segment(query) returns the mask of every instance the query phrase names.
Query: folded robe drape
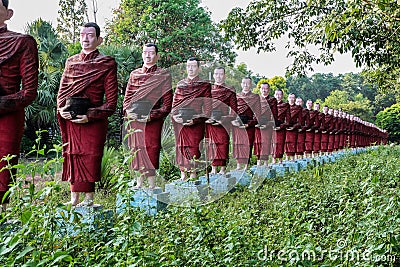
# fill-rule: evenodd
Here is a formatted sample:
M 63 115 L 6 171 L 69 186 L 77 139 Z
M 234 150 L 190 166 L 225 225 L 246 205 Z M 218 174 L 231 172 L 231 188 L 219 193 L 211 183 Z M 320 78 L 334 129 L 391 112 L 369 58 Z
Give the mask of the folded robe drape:
M 302 122 L 302 107 L 298 105 L 292 104 L 294 105 L 290 105 L 290 114 L 289 127 L 286 131 L 285 148 L 285 153 L 289 156 L 294 156 L 296 152 L 297 141 L 298 137 L 298 133 L 301 128 Z
M 266 97 L 260 96 L 261 112 L 260 119 L 262 120 L 258 123 L 261 125 L 261 121 L 265 121 L 267 123 L 263 124 L 267 127 L 264 129 L 256 128 L 254 146 L 254 153 L 258 159 L 262 160 L 266 160 L 273 152 L 272 148 L 273 140 L 273 129 L 275 125 L 275 120 L 277 119 L 278 115 L 277 101 L 275 97 L 269 96 Z
M 143 67 L 131 72 L 125 94 L 123 105 L 123 110 L 125 118 L 128 122 L 127 128 L 128 140 L 128 145 L 134 155 L 131 164 L 132 169 L 145 173 L 149 176 L 155 176 L 155 170 L 159 168 L 159 162 L 161 146 L 161 135 L 164 122 L 165 119 L 171 111 L 173 95 L 170 72 L 155 65 L 149 68 Z M 149 117 L 149 121 L 145 123 L 144 122 L 130 121 L 127 112 L 134 102 L 148 101 L 151 106 Z
M 251 92 L 243 93 L 245 92 L 241 92 L 237 94 L 237 103 L 238 115 L 245 116 L 248 118 L 248 127 L 245 129 L 237 127 L 233 127 L 233 157 L 241 164 L 247 164 L 251 156 L 254 143 L 255 133 L 255 126 L 257 123 L 257 118 L 259 118 L 261 110 L 260 100 L 259 95 Z
M 276 123 L 275 134 L 274 145 L 274 149 L 273 154 L 274 158 L 283 158 L 286 136 L 286 132 L 285 128 L 289 125 L 290 117 L 290 106 L 289 104 L 282 101 L 280 101 L 277 105 L 278 113 Z
M 112 57 L 101 55 L 97 49 L 89 54 L 85 54 L 82 52 L 67 59 L 64 72 L 61 81 L 57 99 L 57 104 L 59 108 L 64 107 L 67 98 L 71 96 L 84 97 L 88 98 L 91 103 L 91 108 L 87 111 L 88 123 L 82 124 L 78 124 L 64 119 L 58 115 L 62 138 L 64 159 L 63 166 L 62 180 L 71 182 L 71 190 L 78 192 L 86 192 L 87 187 L 81 187 L 74 185 L 75 182 L 82 183 L 93 183 L 99 181 L 101 177 L 101 163 L 108 124 L 107 118 L 113 114 L 116 108 L 118 87 L 117 76 L 117 64 Z
M 209 139 L 208 148 L 208 159 L 212 161 L 212 166 L 226 166 L 229 155 L 229 134 L 232 127 L 231 122 L 236 117 L 237 111 L 237 100 L 236 96 L 235 89 L 224 84 L 220 85 L 213 85 L 211 90 L 212 100 L 212 110 L 216 110 L 221 111 L 221 116 L 223 116 L 221 125 L 206 124 L 206 134 Z
M 20 145 L 24 129 L 24 119 L 25 117 L 24 108 L 33 102 L 37 95 L 38 79 L 38 56 L 37 45 L 35 41 L 31 36 L 17 33 L 7 30 L 7 26 L 0 27 L 0 161 L 4 156 L 11 155 L 16 156 L 10 161 L 11 165 L 17 164 L 20 151 Z M 0 204 L 11 183 L 11 174 L 15 175 L 16 169 L 11 171 L 6 169 L 0 172 Z M 3 159 L 0 163 L 0 170 L 8 164 Z M 8 197 L 4 203 L 9 201 Z
M 317 129 L 316 125 L 318 124 L 318 114 L 319 112 L 315 110 L 309 110 L 309 120 L 308 129 L 306 130 L 305 145 L 305 151 L 307 154 L 311 154 L 313 150 L 314 145 L 315 133 L 316 135 L 315 130 Z
M 181 171 L 196 168 L 196 159 L 199 159 L 201 155 L 200 146 L 205 134 L 205 120 L 210 117 L 212 101 L 211 96 L 211 82 L 200 80 L 198 76 L 193 79 L 186 78 L 178 82 L 177 87 L 174 94 L 172 108 L 172 114 L 177 116 L 180 108 L 190 108 L 194 110 L 196 114 L 204 114 L 205 117 L 193 119 L 195 125 L 187 126 L 177 123 L 173 119 L 173 124 L 176 142 L 176 160 L 180 167 Z

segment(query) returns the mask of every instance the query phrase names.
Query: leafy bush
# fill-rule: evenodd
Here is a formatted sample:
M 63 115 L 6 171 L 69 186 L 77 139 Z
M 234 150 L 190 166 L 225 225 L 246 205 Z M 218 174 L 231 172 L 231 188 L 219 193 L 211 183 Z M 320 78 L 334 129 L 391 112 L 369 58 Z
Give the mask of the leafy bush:
M 381 128 L 387 130 L 389 134 L 389 141 L 395 142 L 399 142 L 400 140 L 400 104 L 395 104 L 385 109 L 377 114 L 376 119 L 376 125 Z

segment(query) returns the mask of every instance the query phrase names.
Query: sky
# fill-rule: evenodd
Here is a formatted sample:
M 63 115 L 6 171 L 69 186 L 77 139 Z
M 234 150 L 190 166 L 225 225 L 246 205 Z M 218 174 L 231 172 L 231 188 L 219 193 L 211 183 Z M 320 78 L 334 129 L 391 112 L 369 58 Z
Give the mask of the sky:
M 254 74 L 258 74 L 266 77 L 281 76 L 285 76 L 286 67 L 291 64 L 291 59 L 286 57 L 288 51 L 285 48 L 285 40 L 278 40 L 276 43 L 276 51 L 268 53 L 263 52 L 259 54 L 256 53 L 256 49 L 251 49 L 247 51 L 236 50 L 238 56 L 235 63 L 245 63 Z M 10 8 L 14 9 L 14 16 L 7 22 L 9 30 L 23 32 L 26 24 L 40 18 L 51 22 L 55 28 L 57 23 L 58 0 L 10 0 Z M 212 18 L 216 23 L 227 17 L 230 10 L 235 7 L 240 7 L 245 8 L 251 0 L 202 0 L 202 6 L 205 6 L 211 13 Z M 315 71 L 307 73 L 309 76 L 315 73 L 333 73 L 335 76 L 341 73 L 356 72 L 360 72 L 362 69 L 356 68 L 350 54 L 343 54 L 345 55 L 336 54 L 334 63 L 328 66 L 320 65 L 313 65 Z M 100 27 L 104 26 L 106 20 L 111 20 L 112 16 L 112 9 L 118 6 L 120 0 L 98 0 L 98 9 L 97 20 Z M 93 20 L 91 1 L 87 0 L 89 11 L 89 17 Z

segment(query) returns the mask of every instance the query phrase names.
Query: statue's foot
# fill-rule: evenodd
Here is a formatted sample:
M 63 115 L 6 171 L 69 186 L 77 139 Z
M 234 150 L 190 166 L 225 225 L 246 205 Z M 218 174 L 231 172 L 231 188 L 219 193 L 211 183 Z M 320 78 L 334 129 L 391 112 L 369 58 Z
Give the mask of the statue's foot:
M 75 201 L 69 201 L 62 204 L 66 206 L 72 205 L 70 206 L 75 206 L 79 203 Z
M 94 201 L 92 200 L 85 200 L 81 202 L 76 205 L 76 207 L 89 207 L 94 205 Z
M 131 188 L 134 190 L 138 190 L 142 188 L 142 186 L 138 185 L 136 185 Z

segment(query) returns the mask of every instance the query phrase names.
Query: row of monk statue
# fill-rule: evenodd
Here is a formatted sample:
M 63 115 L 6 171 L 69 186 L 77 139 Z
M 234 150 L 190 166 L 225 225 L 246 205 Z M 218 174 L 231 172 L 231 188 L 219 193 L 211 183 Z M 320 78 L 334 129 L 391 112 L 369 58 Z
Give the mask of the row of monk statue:
M 388 135 L 376 126 L 344 112 L 323 107 L 322 113 L 318 104 L 308 100 L 304 109 L 301 99 L 289 93 L 288 102 L 283 102 L 283 91 L 275 90 L 275 97 L 271 97 L 268 83 L 261 84 L 261 96 L 252 92 L 252 79 L 243 77 L 240 93 L 225 83 L 225 70 L 222 66 L 214 69 L 214 83 L 199 78 L 200 62 L 197 58 L 189 58 L 186 63 L 187 77 L 179 82 L 173 92 L 170 72 L 157 66 L 160 57 L 157 45 L 149 43 L 143 46 L 143 66 L 131 72 L 123 104 L 123 113 L 126 121 L 129 147 L 135 155 L 132 161 L 131 168 L 140 172 L 136 187 L 142 187 L 144 178 L 148 178 L 150 189 L 155 187 L 155 174 L 159 164 L 161 145 L 161 133 L 165 119 L 170 115 L 174 129 L 176 144 L 176 161 L 180 168 L 182 180 L 196 176 L 196 166 L 201 155 L 200 144 L 207 137 L 207 157 L 211 162 L 213 173 L 225 173 L 229 154 L 230 140 L 232 140 L 233 156 L 236 160 L 238 169 L 246 168 L 254 149 L 259 164 L 267 164 L 270 155 L 273 162 L 280 161 L 284 154 L 290 158 L 353 147 L 368 146 L 374 143 L 385 143 Z M 70 182 L 71 205 L 93 205 L 95 182 L 100 180 L 101 163 L 108 125 L 108 118 L 116 111 L 118 92 L 117 65 L 113 57 L 102 55 L 97 48 L 102 42 L 99 26 L 95 23 L 85 23 L 80 33 L 81 52 L 67 59 L 61 80 L 57 100 L 57 113 L 63 144 L 63 163 L 62 180 Z M 9 31 L 5 23 L 12 15 L 12 10 L 8 8 L 8 0 L 3 0 L 0 10 L 0 158 L 9 155 L 19 155 L 20 144 L 24 128 L 24 108 L 32 103 L 37 94 L 38 78 L 38 54 L 36 41 L 30 36 Z M 15 169 L 7 170 L 3 168 L 7 163 L 3 160 L 0 164 L 0 200 L 4 209 L 9 200 L 8 190 L 12 176 L 16 174 Z M 80 203 L 80 192 L 85 193 L 85 199 Z M 10 163 L 16 164 L 19 157 L 14 157 Z

